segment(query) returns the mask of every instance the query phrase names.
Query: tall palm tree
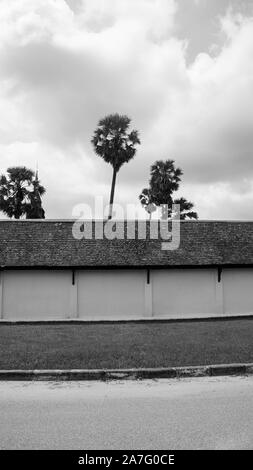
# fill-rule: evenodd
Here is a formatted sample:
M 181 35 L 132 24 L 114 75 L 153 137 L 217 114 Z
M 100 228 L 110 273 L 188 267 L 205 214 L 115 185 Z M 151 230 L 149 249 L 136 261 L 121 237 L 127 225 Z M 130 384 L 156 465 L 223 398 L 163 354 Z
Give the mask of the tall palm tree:
M 105 162 L 111 164 L 113 168 L 113 172 L 110 196 L 109 214 L 108 219 L 112 219 L 112 213 L 116 180 L 117 174 L 122 165 L 132 159 L 136 153 L 136 147 L 140 142 L 137 130 L 128 131 L 131 120 L 127 115 L 111 114 L 100 120 L 92 138 L 91 142 L 97 155 L 103 158 Z

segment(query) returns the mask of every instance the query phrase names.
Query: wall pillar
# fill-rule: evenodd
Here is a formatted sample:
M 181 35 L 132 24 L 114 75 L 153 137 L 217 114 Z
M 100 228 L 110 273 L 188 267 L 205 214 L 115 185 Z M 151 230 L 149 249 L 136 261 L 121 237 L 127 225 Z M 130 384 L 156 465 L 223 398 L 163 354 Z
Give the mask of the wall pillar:
M 215 275 L 216 275 L 216 280 L 215 284 L 216 288 L 216 294 L 217 310 L 217 314 L 219 315 L 223 315 L 224 313 L 224 305 L 223 286 L 223 275 L 222 270 L 221 268 L 217 268 Z
M 2 269 L 0 272 L 0 319 L 3 319 L 3 283 L 4 281 L 3 279 L 4 273 Z
M 72 270 L 72 280 L 71 284 L 70 301 L 70 316 L 71 320 L 72 318 L 74 319 L 78 317 L 78 308 L 77 289 L 77 275 L 75 271 L 76 270 Z
M 146 275 L 145 292 L 145 317 L 152 317 L 153 313 L 152 299 L 152 291 L 151 274 L 150 269 L 147 269 Z

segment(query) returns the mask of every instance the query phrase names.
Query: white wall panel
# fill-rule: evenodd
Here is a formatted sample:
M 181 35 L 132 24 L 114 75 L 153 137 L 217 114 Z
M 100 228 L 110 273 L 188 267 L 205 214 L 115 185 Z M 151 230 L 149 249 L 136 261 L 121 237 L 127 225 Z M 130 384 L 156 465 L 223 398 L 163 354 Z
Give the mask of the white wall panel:
M 161 270 L 153 270 L 151 276 L 153 299 L 153 317 L 186 317 L 190 316 L 203 317 L 210 315 L 221 314 L 218 296 L 217 275 L 217 270 L 213 269 L 165 269 Z
M 32 320 L 55 319 L 64 319 L 70 317 L 70 300 L 71 278 L 71 271 L 33 270 L 12 270 L 4 272 L 3 295 L 3 319 Z
M 243 314 L 253 313 L 253 268 L 229 269 L 225 268 L 227 269 L 223 269 L 222 274 L 224 294 L 223 293 L 224 301 L 224 313 L 228 315 Z
M 145 314 L 145 294 L 146 270 L 116 270 L 85 270 L 77 272 L 78 309 L 78 316 L 81 318 L 117 318 L 122 319 L 132 317 L 143 317 Z

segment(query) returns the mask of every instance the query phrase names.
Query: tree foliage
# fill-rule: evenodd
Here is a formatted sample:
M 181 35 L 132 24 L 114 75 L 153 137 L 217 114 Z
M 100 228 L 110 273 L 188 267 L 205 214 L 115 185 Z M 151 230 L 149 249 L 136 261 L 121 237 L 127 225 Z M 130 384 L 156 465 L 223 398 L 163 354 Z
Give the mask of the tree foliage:
M 136 150 L 136 145 L 140 143 L 137 130 L 128 131 L 131 120 L 128 116 L 116 114 L 111 114 L 100 120 L 97 128 L 91 141 L 97 154 L 104 159 L 104 161 L 111 164 L 116 171 L 119 171 L 122 165 L 134 157 Z
M 24 216 L 27 218 L 44 218 L 45 216 L 44 210 L 41 203 L 41 197 L 45 192 L 45 188 L 40 183 L 36 174 L 31 170 L 23 166 L 24 167 L 11 167 L 7 169 L 7 175 L 0 175 L 0 210 L 9 217 L 12 218 L 18 219 Z
M 184 197 L 173 199 L 173 193 L 178 191 L 181 180 L 181 176 L 184 174 L 181 168 L 176 168 L 174 160 L 165 160 L 167 161 L 158 160 L 151 166 L 149 188 L 144 188 L 139 197 L 141 203 L 148 213 L 152 213 L 155 207 L 162 206 L 162 213 L 163 217 L 170 218 L 173 216 L 172 209 L 172 205 L 176 204 L 180 205 L 180 219 L 184 220 L 187 218 L 192 218 L 197 219 L 198 217 L 196 212 L 192 210 L 194 206 L 192 202 L 188 201 Z

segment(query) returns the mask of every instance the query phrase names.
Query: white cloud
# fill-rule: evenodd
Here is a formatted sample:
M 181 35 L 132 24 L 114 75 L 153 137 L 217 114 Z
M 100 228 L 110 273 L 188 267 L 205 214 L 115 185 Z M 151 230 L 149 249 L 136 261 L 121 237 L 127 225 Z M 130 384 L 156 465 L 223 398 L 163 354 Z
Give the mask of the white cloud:
M 0 135 L 1 141 L 0 154 L 2 170 L 12 164 L 26 164 L 33 167 L 38 159 L 42 179 L 47 188 L 47 215 L 70 217 L 72 204 L 89 200 L 99 193 L 108 196 L 112 170 L 92 152 L 90 138 L 99 118 L 111 112 L 127 113 L 133 118 L 133 126 L 140 129 L 142 144 L 135 159 L 120 171 L 116 193 L 119 202 L 137 202 L 139 192 L 147 183 L 150 163 L 159 158 L 174 158 L 185 171 L 184 191 L 186 196 L 192 199 L 203 218 L 233 214 L 233 208 L 239 208 L 238 195 L 245 187 L 242 202 L 249 210 L 252 196 L 253 165 L 251 155 L 253 140 L 253 109 L 250 105 L 253 97 L 253 20 L 230 12 L 221 21 L 221 28 L 226 37 L 224 47 L 215 58 L 202 52 L 190 66 L 185 63 L 186 43 L 177 39 L 174 28 L 177 3 L 173 0 L 52 0 L 0 0 L 0 78 L 0 104 L 1 108 Z M 249 183 L 243 183 L 246 176 Z

